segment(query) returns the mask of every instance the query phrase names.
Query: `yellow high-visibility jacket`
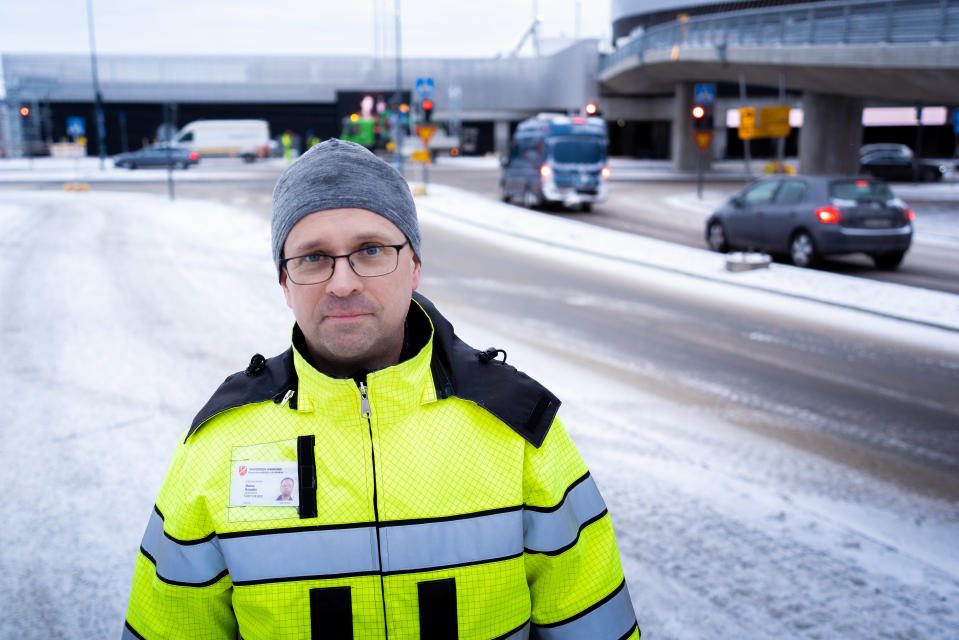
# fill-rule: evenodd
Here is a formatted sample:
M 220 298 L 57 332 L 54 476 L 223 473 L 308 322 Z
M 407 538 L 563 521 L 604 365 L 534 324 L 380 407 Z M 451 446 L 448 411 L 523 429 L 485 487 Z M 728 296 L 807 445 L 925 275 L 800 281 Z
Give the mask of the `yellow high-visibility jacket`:
M 294 327 L 293 348 L 272 360 L 256 356 L 248 369 L 229 377 L 201 411 L 174 454 L 137 556 L 123 639 L 146 638 L 277 640 L 294 638 L 472 640 L 541 638 L 551 640 L 620 640 L 640 637 L 607 510 L 588 470 L 556 414 L 560 402 L 547 390 L 494 355 L 467 347 L 428 300 L 415 293 L 407 321 L 407 335 L 422 335 L 422 347 L 404 361 L 356 380 L 327 378 L 306 362 L 302 336 Z M 288 500 L 280 491 L 283 480 L 296 486 Z

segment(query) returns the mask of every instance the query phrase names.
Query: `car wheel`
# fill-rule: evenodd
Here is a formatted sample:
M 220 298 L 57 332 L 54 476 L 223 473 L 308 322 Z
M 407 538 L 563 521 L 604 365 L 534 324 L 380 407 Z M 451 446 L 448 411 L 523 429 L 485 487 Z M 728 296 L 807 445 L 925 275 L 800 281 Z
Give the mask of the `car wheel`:
M 579 210 L 582 212 L 587 213 L 591 212 L 592 208 L 591 203 L 587 202 L 582 202 L 579 206 Z
M 707 245 L 711 250 L 719 252 L 727 252 L 729 248 L 724 228 L 721 222 L 714 220 L 709 225 L 707 229 Z
M 185 161 L 182 161 L 177 164 L 178 168 L 185 170 L 189 168 L 189 163 Z
M 131 170 L 135 170 L 137 167 L 136 163 L 132 162 L 131 162 L 126 166 Z
M 904 258 L 905 252 L 900 251 L 898 252 L 891 252 L 871 255 L 876 267 L 883 270 L 893 270 L 898 267 Z
M 505 186 L 501 184 L 500 188 L 501 192 L 500 197 L 502 202 L 509 203 L 511 199 L 510 195 Z
M 806 231 L 799 231 L 793 238 L 790 244 L 790 255 L 792 263 L 796 266 L 801 267 L 814 267 L 819 263 L 820 259 L 819 255 L 812 238 Z
M 530 189 L 525 189 L 523 197 L 523 202 L 524 206 L 531 209 L 536 207 L 540 205 L 540 200 L 538 196 Z

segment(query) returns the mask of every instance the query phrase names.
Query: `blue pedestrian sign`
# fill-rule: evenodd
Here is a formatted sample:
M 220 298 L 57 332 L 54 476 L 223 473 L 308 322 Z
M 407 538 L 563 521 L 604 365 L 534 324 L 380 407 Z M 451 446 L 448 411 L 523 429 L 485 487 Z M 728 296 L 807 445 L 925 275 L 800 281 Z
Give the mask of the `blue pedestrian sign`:
M 415 88 L 415 92 L 418 98 L 425 99 L 430 98 L 433 96 L 435 89 L 435 84 L 432 77 L 427 77 L 425 78 L 417 78 Z
M 714 104 L 716 92 L 715 84 L 700 83 L 695 85 L 694 90 L 694 104 L 704 106 L 710 105 Z
M 953 118 L 954 134 L 959 136 L 959 107 L 953 111 Z
M 66 128 L 68 135 L 75 138 L 85 136 L 85 118 L 81 117 L 68 117 Z

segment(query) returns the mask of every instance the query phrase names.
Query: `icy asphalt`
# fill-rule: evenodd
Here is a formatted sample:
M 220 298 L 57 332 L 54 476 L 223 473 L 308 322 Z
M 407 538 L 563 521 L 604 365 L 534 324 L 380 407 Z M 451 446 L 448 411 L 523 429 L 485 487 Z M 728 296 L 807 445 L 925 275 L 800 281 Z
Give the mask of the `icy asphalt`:
M 252 352 L 282 351 L 291 320 L 271 272 L 266 221 L 254 214 L 221 205 L 97 191 L 86 193 L 0 193 L 0 300 L 3 304 L 0 337 L 8 365 L 0 371 L 0 395 L 5 411 L 0 447 L 6 453 L 0 479 L 8 494 L 0 507 L 0 638 L 115 637 L 122 623 L 133 559 L 174 442 L 210 390 Z M 538 348 L 522 329 L 503 328 L 480 310 L 454 310 L 450 313 L 460 335 L 479 344 L 510 344 L 510 358 L 564 398 L 563 416 L 605 494 L 616 527 L 633 600 L 646 638 L 767 637 L 837 638 L 953 638 L 959 625 L 959 505 L 915 494 L 723 422 L 701 408 L 686 406 L 600 372 L 578 370 L 564 357 Z M 856 323 L 864 333 L 938 349 L 953 364 L 959 351 L 959 297 L 776 265 L 765 271 L 729 273 L 722 256 L 601 230 L 434 186 L 418 202 L 423 225 L 496 235 L 496 242 L 581 262 L 584 250 L 611 277 L 652 277 L 700 296 L 720 296 L 735 304 L 778 307 L 816 322 Z M 671 205 L 695 216 L 701 205 L 681 197 Z M 952 229 L 929 229 L 929 241 L 950 242 Z

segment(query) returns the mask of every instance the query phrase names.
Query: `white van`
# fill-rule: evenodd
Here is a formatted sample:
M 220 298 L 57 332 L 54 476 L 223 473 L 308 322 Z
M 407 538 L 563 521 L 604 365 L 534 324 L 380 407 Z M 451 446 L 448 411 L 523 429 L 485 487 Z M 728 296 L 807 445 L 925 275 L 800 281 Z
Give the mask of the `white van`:
M 188 123 L 175 134 L 172 141 L 174 145 L 188 148 L 202 157 L 240 157 L 247 162 L 252 162 L 257 158 L 262 158 L 268 155 L 270 137 L 268 123 L 264 120 L 248 119 L 225 119 L 221 120 L 199 120 Z

